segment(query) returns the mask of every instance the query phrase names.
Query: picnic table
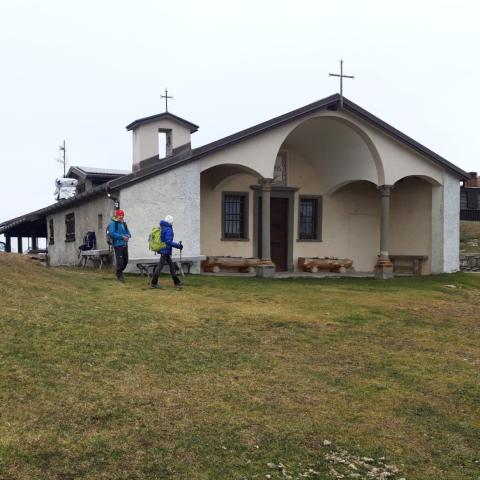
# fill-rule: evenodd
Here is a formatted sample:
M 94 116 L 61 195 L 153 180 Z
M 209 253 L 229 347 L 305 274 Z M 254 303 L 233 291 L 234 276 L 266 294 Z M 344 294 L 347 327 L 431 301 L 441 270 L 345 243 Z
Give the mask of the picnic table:
M 101 269 L 104 263 L 110 263 L 112 255 L 110 250 L 84 250 L 80 252 L 80 261 L 79 266 L 82 266 L 84 269 L 89 259 L 96 267 L 98 264 L 98 268 Z

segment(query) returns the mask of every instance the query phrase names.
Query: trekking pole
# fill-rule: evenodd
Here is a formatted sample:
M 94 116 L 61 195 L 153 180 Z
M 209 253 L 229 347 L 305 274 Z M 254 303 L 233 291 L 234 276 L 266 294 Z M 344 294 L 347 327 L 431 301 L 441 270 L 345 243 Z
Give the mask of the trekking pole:
M 179 241 L 179 243 L 182 247 L 181 249 L 180 247 L 180 270 L 182 274 L 182 277 L 184 277 L 184 274 L 182 266 L 182 251 L 183 249 L 182 241 Z

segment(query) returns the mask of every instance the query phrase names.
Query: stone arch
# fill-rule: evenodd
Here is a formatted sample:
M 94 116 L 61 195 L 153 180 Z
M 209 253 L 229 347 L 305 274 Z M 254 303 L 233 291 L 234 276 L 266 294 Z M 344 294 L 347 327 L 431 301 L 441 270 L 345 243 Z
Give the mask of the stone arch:
M 346 186 L 357 182 L 363 182 L 370 183 L 376 187 L 378 186 L 374 183 L 367 180 L 361 179 L 355 179 L 351 180 L 348 180 L 344 182 L 341 182 L 335 185 L 331 188 L 325 193 L 325 196 L 328 197 L 332 195 L 337 191 Z
M 381 185 L 385 183 L 385 175 L 384 166 L 378 150 L 369 134 L 360 126 L 353 121 L 345 117 L 333 112 L 319 112 L 318 114 L 302 120 L 293 125 L 289 125 L 289 128 L 283 132 L 282 141 L 278 145 L 276 153 L 271 160 L 271 171 L 273 172 L 275 161 L 278 154 L 281 150 L 284 144 L 297 132 L 306 126 L 310 122 L 317 120 L 324 120 L 328 122 L 336 122 L 341 124 L 356 134 L 366 147 L 375 166 L 376 172 L 376 184 Z
M 228 163 L 224 163 L 213 166 L 201 172 L 201 176 L 202 182 L 206 182 L 214 191 L 220 188 L 233 177 L 245 174 L 252 175 L 258 179 L 262 178 L 261 174 L 249 167 L 244 165 Z
M 287 151 L 300 160 L 301 158 L 313 168 L 318 176 L 318 188 L 325 192 L 332 190 L 338 183 L 363 180 L 372 182 L 377 185 L 383 184 L 385 176 L 382 162 L 377 149 L 368 135 L 352 122 L 329 112 L 320 113 L 300 122 L 293 126 L 289 125 L 288 130 L 284 129 L 282 137 L 283 141 L 279 145 L 275 158 L 271 157 L 269 169 L 273 172 L 275 159 L 280 151 Z M 289 162 L 289 170 L 297 164 Z
M 417 178 L 425 181 L 433 186 L 441 186 L 442 184 L 437 180 L 427 175 L 407 175 L 395 181 L 394 186 L 400 182 L 405 180 L 408 179 Z
M 357 124 L 354 120 L 347 118 L 344 113 L 322 110 L 308 117 L 290 121 L 282 125 L 258 133 L 253 137 L 246 136 L 244 140 L 237 141 L 228 146 L 228 157 L 223 150 L 216 151 L 200 160 L 200 172 L 206 171 L 216 166 L 228 164 L 242 165 L 266 178 L 273 177 L 274 166 L 277 157 L 284 144 L 297 132 L 305 128 L 310 122 L 322 119 L 326 122 L 336 122 L 355 134 L 359 141 L 367 150 L 375 168 L 377 185 L 385 184 L 385 175 L 383 163 L 378 150 L 371 137 L 362 126 Z

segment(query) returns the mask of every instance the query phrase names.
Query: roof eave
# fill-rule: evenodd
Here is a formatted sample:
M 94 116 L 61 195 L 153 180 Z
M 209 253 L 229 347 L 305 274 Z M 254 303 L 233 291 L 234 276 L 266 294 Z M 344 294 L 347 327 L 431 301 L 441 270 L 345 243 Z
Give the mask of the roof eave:
M 78 204 L 82 203 L 92 197 L 109 191 L 108 184 L 105 183 L 83 193 L 76 195 L 70 199 L 60 200 L 56 203 L 43 208 L 6 221 L 1 223 L 0 224 L 0 233 L 7 231 L 14 226 L 24 222 L 29 222 L 35 220 L 43 216 L 46 216 L 59 210 Z

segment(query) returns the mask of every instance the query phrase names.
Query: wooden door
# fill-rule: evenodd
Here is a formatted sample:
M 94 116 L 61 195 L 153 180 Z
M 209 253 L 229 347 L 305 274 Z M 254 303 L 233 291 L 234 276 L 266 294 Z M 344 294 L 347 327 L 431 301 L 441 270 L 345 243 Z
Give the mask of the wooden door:
M 271 198 L 270 203 L 270 219 L 271 253 L 271 258 L 276 267 L 276 271 L 287 271 L 288 243 L 288 212 L 289 200 L 286 198 Z M 262 232 L 261 225 L 262 207 L 261 197 L 259 200 L 258 223 L 258 257 L 262 258 Z

